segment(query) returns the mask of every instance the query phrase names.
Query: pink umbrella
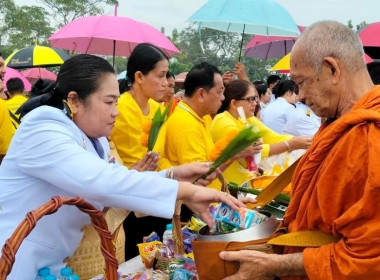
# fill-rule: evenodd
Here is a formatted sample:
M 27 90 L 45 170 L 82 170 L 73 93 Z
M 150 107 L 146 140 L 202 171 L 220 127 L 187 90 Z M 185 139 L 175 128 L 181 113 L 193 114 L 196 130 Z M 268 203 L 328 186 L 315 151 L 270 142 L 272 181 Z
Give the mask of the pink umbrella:
M 68 50 L 84 53 L 120 56 L 129 56 L 135 46 L 143 42 L 151 43 L 162 49 L 169 57 L 180 52 L 166 36 L 158 30 L 151 26 L 145 23 L 137 21 L 131 18 L 115 16 L 88 16 L 86 17 L 78 18 L 64 26 L 52 35 L 49 39 L 51 46 Z
M 25 90 L 30 91 L 31 89 L 31 84 L 21 73 L 14 69 L 13 68 L 5 67 L 5 71 L 6 71 L 4 78 L 4 84 L 5 90 L 7 90 L 6 86 L 6 82 L 10 79 L 13 78 L 19 78 L 23 81 L 25 89 Z
M 38 78 L 46 79 L 54 81 L 56 80 L 57 76 L 56 74 L 44 68 L 32 68 L 20 72 L 30 83 L 34 83 Z
M 360 38 L 364 47 L 365 52 L 372 58 L 376 59 L 380 59 L 380 35 L 379 37 L 380 31 L 380 22 L 376 22 L 366 26 L 360 30 L 359 35 Z
M 283 57 L 290 52 L 297 38 L 298 37 L 282 36 L 268 36 L 256 35 L 249 41 L 245 48 L 245 57 L 255 57 L 263 59 L 276 58 Z M 301 33 L 302 33 L 306 27 L 302 26 L 297 26 Z

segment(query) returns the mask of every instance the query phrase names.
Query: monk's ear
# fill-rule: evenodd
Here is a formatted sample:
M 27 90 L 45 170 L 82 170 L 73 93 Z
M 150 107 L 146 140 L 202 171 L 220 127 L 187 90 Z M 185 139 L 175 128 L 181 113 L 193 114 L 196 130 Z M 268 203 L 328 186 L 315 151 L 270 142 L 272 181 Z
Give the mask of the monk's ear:
M 340 62 L 335 58 L 331 57 L 325 57 L 323 61 L 323 67 L 326 69 L 324 69 L 332 80 L 333 85 L 334 84 L 337 84 L 340 80 L 341 74 L 341 70 L 342 70 Z

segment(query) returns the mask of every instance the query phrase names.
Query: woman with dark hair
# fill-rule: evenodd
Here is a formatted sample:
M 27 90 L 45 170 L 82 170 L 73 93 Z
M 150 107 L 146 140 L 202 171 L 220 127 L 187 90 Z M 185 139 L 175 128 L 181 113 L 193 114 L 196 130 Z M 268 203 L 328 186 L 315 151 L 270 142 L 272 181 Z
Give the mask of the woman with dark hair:
M 65 61 L 60 70 L 54 91 L 29 100 L 24 105 L 23 120 L 13 138 L 7 154 L 0 168 L 0 247 L 4 244 L 24 218 L 27 212 L 35 209 L 57 195 L 69 197 L 81 196 L 98 208 L 115 207 L 133 210 L 168 218 L 172 216 L 176 200 L 185 200 L 187 205 L 211 225 L 211 219 L 208 210 L 209 203 L 213 201 L 225 201 L 235 209 L 243 204 L 219 192 L 189 183 L 201 174 L 209 170 L 208 164 L 192 164 L 157 173 L 151 172 L 140 173 L 117 164 L 111 155 L 106 137 L 110 135 L 118 113 L 116 106 L 119 95 L 117 79 L 112 66 L 105 60 L 99 57 L 84 54 L 75 56 Z M 50 267 L 53 274 L 57 274 L 60 268 L 65 265 L 62 261 L 73 254 L 83 235 L 82 227 L 90 223 L 89 217 L 76 208 L 65 206 L 53 215 L 44 217 L 22 243 L 16 255 L 17 260 L 8 279 L 31 279 L 35 277 L 39 268 Z M 155 191 L 148 191 L 153 185 Z
M 169 64 L 167 55 L 154 45 L 146 43 L 142 43 L 135 47 L 128 60 L 127 67 L 127 92 L 123 93 L 119 99 L 117 107 L 119 111 L 119 115 L 116 119 L 115 127 L 112 132 L 111 138 L 125 166 L 129 168 L 138 162 L 146 160 L 150 162 L 150 170 L 163 169 L 168 168 L 172 165 L 165 159 L 159 159 L 159 153 L 148 153 L 148 149 L 141 142 L 144 132 L 143 128 L 151 121 L 155 113 L 162 106 L 154 100 L 162 100 L 168 84 L 167 77 L 168 68 Z M 165 219 L 153 217 L 147 217 L 137 218 L 133 212 L 125 221 L 124 226 L 126 230 L 126 243 L 125 250 L 127 259 L 136 256 L 138 253 L 136 243 L 141 243 L 144 237 L 155 231 L 161 237 L 166 228 L 166 224 L 171 223 L 170 219 Z M 160 134 L 156 146 L 153 151 L 163 150 L 163 139 Z
M 226 135 L 231 130 L 242 130 L 246 125 L 242 120 L 238 112 L 239 107 L 243 108 L 247 123 L 255 127 L 263 133 L 263 143 L 261 153 L 261 158 L 265 158 L 272 155 L 279 154 L 283 152 L 299 149 L 306 149 L 311 142 L 311 139 L 307 137 L 295 137 L 288 135 L 284 135 L 278 134 L 266 126 L 258 119 L 254 115 L 259 101 L 257 92 L 255 88 L 250 82 L 242 80 L 234 80 L 226 86 L 224 93 L 225 98 L 222 103 L 219 113 L 214 119 L 210 128 L 212 137 L 215 142 Z M 231 181 L 240 184 L 251 178 L 255 175 L 248 170 L 245 160 L 236 160 L 222 173 L 227 181 Z
M 289 117 L 289 113 L 295 109 L 295 105 L 294 105 L 297 101 L 298 89 L 298 85 L 292 80 L 285 80 L 280 82 L 273 88 L 272 93 L 275 95 L 276 99 L 275 101 L 267 105 L 262 112 L 262 116 L 264 124 L 279 134 L 283 133 L 283 129 Z
M 259 96 L 259 105 L 263 110 L 266 106 L 266 105 L 270 103 L 271 99 L 271 92 L 269 88 L 264 84 L 260 84 L 262 85 L 258 85 L 256 88 L 257 91 Z
M 152 164 L 150 170 L 156 170 L 158 166 L 158 162 L 159 158 L 158 154 L 152 153 L 147 154 L 147 148 L 141 144 L 141 139 L 143 135 L 143 126 L 151 120 L 157 110 L 161 105 L 154 100 L 161 100 L 164 94 L 167 83 L 166 73 L 167 73 L 169 64 L 167 55 L 154 45 L 146 43 L 142 43 L 135 47 L 128 60 L 126 77 L 127 91 L 120 96 L 117 107 L 119 111 L 119 115 L 116 119 L 115 127 L 112 132 L 111 139 L 115 144 L 117 151 L 126 167 L 130 167 L 143 159 L 147 155 Z M 171 166 L 166 160 L 160 160 L 160 169 L 167 168 Z

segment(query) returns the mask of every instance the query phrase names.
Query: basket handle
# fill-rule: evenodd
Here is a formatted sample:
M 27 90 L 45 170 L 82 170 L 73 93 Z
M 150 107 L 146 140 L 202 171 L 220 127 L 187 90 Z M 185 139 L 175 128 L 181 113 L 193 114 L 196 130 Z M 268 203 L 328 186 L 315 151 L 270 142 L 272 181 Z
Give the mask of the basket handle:
M 117 274 L 118 262 L 115 256 L 115 248 L 112 242 L 112 236 L 108 229 L 107 224 L 101 212 L 92 205 L 80 197 L 73 198 L 57 196 L 55 196 L 50 200 L 35 210 L 28 212 L 25 219 L 21 222 L 12 235 L 5 243 L 2 249 L 2 255 L 0 259 L 0 280 L 5 280 L 11 271 L 15 260 L 15 256 L 22 242 L 30 233 L 36 225 L 36 222 L 41 219 L 45 215 L 49 215 L 54 213 L 64 204 L 77 206 L 79 210 L 90 215 L 93 226 L 100 236 L 101 242 L 101 251 L 105 259 L 105 279 L 110 280 L 117 280 L 118 278 Z

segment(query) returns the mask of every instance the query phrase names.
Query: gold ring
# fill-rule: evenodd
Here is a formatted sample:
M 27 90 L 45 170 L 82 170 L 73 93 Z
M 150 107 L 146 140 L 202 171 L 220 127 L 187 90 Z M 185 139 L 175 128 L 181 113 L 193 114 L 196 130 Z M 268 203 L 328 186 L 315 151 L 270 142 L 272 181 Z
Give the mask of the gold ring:
M 228 193 L 225 192 L 224 195 L 228 197 Z

